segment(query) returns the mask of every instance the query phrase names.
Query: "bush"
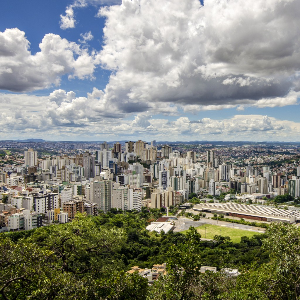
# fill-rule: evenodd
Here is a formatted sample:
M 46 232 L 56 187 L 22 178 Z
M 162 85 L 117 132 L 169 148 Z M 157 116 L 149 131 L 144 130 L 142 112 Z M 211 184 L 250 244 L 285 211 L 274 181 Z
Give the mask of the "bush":
M 251 221 L 245 221 L 244 219 L 238 220 L 231 219 L 227 218 L 222 218 L 222 221 L 228 222 L 232 223 L 241 224 L 245 225 L 258 227 L 265 228 L 267 229 L 269 226 L 269 224 L 265 223 L 259 223 L 254 221 L 250 222 Z M 210 219 L 217 220 L 221 218 L 222 217 L 218 217 L 217 214 L 215 214 L 213 215 L 215 216 Z

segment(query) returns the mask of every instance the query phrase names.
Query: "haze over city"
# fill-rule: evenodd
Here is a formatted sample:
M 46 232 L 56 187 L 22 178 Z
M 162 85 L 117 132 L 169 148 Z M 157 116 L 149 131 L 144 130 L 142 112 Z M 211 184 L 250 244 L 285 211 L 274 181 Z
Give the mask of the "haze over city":
M 189 141 L 193 140 L 230 141 L 299 141 L 300 127 L 298 115 L 300 49 L 299 51 L 300 6 L 297 0 L 258 0 L 251 3 L 240 0 L 223 1 L 207 0 L 203 3 L 197 0 L 148 1 L 142 0 L 90 0 L 32 1 L 11 0 L 0 2 L 1 19 L 0 24 L 0 66 L 1 140 L 36 138 L 48 140 L 100 141 L 128 140 Z

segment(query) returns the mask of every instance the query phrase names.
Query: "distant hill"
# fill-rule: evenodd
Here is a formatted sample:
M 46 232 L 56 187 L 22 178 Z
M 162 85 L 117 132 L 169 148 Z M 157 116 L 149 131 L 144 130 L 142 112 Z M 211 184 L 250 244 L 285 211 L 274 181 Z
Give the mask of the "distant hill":
M 37 142 L 35 143 L 45 142 L 45 140 L 41 139 L 28 139 L 24 140 L 16 140 L 19 142 Z

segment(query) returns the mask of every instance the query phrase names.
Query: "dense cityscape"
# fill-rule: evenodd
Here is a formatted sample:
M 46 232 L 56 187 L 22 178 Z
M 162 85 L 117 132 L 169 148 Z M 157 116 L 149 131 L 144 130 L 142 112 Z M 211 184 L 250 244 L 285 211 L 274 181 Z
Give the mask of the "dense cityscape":
M 140 211 L 142 207 L 157 209 L 172 208 L 188 201 L 194 196 L 199 199 L 208 199 L 212 202 L 232 201 L 249 204 L 274 205 L 277 200 L 287 195 L 291 197 L 276 202 L 286 202 L 297 205 L 300 194 L 300 153 L 298 144 L 246 143 L 227 143 L 223 145 L 215 143 L 158 143 L 154 140 L 150 143 L 139 140 L 135 141 L 105 143 L 56 142 L 2 141 L 0 145 L 0 154 L 1 212 L 1 231 L 28 230 L 55 222 L 64 223 L 71 221 L 78 212 L 96 216 L 99 211 L 108 212 L 112 209 L 125 211 L 130 210 Z M 297 221 L 297 217 L 288 221 L 293 223 Z

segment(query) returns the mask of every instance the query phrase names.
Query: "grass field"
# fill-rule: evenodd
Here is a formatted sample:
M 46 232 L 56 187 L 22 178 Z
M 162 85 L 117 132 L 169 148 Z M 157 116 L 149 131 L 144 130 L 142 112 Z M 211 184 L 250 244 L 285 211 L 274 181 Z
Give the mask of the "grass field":
M 4 150 L 4 151 L 6 154 L 7 155 L 11 155 L 11 152 L 8 150 Z
M 207 224 L 197 227 L 196 228 L 199 233 L 200 233 L 202 238 L 213 239 L 215 235 L 229 236 L 230 237 L 232 242 L 236 242 L 237 243 L 241 241 L 241 237 L 244 236 L 251 238 L 252 236 L 260 234 L 261 233 L 234 228 L 233 228 L 215 225 Z M 185 233 L 187 231 L 185 231 L 181 233 Z

